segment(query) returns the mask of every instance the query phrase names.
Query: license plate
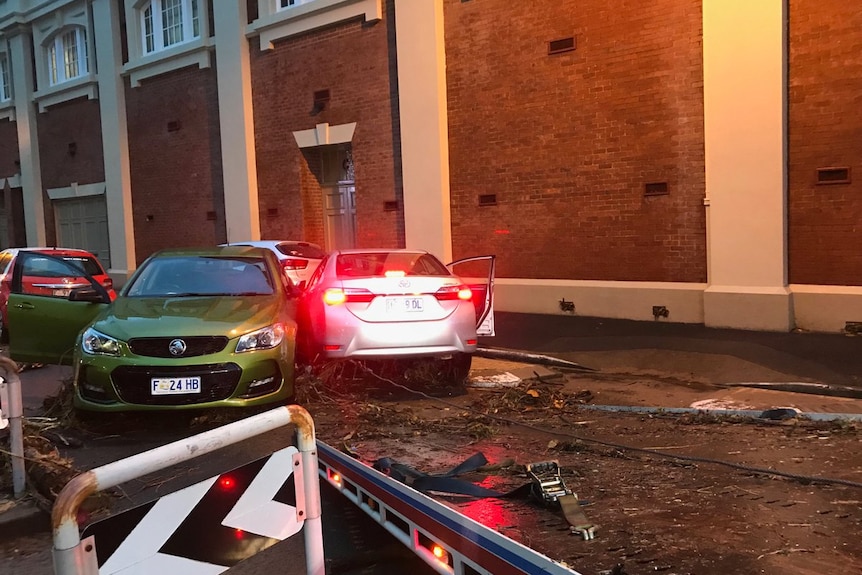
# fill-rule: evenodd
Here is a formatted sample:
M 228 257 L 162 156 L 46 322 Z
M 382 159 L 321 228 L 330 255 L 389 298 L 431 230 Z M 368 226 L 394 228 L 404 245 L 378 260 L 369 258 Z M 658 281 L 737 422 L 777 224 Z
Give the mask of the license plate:
M 386 299 L 386 311 L 390 313 L 413 312 L 422 312 L 424 309 L 424 300 L 420 297 L 394 297 Z
M 62 297 L 64 298 L 69 296 L 71 290 L 66 288 L 56 288 L 52 290 L 52 295 L 55 297 Z
M 151 378 L 151 395 L 157 395 L 186 394 L 201 393 L 201 381 L 200 377 L 182 377 L 178 378 Z

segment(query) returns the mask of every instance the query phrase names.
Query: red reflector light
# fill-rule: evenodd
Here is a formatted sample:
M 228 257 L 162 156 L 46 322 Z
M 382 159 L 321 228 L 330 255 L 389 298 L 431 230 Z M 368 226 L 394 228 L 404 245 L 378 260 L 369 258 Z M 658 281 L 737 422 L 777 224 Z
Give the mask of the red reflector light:
M 449 286 L 445 286 L 441 288 L 434 294 L 437 300 L 440 301 L 460 300 L 465 301 L 472 299 L 472 291 L 468 286 L 462 285 L 453 285 Z
M 286 270 L 294 270 L 305 269 L 308 264 L 308 260 L 298 259 L 287 259 L 282 261 L 282 267 Z
M 469 339 L 464 342 L 468 345 L 475 345 L 479 342 L 475 339 Z
M 219 478 L 219 484 L 222 489 L 229 490 L 234 488 L 236 484 L 233 478 L 228 476 Z
M 340 345 L 333 345 L 329 344 L 324 346 L 325 351 L 336 351 L 342 348 L 341 347 Z

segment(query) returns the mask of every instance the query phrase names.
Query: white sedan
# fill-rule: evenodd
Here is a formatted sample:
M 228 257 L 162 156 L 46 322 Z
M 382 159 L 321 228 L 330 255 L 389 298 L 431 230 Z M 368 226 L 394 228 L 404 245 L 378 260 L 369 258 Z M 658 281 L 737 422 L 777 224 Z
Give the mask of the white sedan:
M 494 256 L 480 256 L 454 262 L 448 267 L 432 254 L 421 250 L 352 249 L 334 251 L 326 256 L 310 279 L 299 301 L 298 320 L 298 351 L 306 362 L 340 359 L 389 359 L 434 358 L 441 362 L 442 371 L 455 380 L 463 381 L 467 377 L 479 335 L 493 335 L 492 296 Z M 468 280 L 452 273 L 450 266 L 469 265 L 472 272 L 481 266 L 488 275 L 477 280 Z

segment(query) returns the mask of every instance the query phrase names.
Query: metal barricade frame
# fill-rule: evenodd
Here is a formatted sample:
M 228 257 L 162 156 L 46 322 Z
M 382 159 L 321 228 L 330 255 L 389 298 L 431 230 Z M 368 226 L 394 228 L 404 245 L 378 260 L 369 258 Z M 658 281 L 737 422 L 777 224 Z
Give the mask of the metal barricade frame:
M 325 569 L 321 517 L 320 487 L 318 475 L 317 447 L 313 420 L 305 409 L 295 404 L 277 408 L 132 456 L 113 462 L 78 475 L 69 482 L 59 494 L 52 510 L 53 554 L 54 571 L 56 575 L 98 575 L 98 567 L 94 537 L 89 537 L 82 541 L 77 517 L 79 507 L 90 495 L 145 475 L 197 457 L 292 423 L 297 426 L 297 446 L 302 469 L 301 479 L 304 502 L 304 538 L 307 575 L 324 575 Z

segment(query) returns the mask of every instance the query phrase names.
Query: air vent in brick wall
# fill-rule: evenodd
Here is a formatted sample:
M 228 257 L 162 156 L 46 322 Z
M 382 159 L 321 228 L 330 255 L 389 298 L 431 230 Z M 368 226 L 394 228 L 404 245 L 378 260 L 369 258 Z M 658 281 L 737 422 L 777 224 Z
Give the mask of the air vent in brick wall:
M 215 211 L 208 211 L 206 215 L 206 219 L 209 221 L 214 221 L 217 219 L 217 215 Z
M 817 184 L 846 184 L 851 182 L 850 175 L 850 167 L 826 167 L 826 168 L 817 168 Z
M 266 216 L 269 217 L 274 217 L 278 216 L 278 208 L 268 208 L 266 212 Z
M 398 209 L 398 201 L 385 201 L 384 204 L 384 211 L 388 212 L 397 211 Z
M 181 122 L 177 120 L 173 121 L 169 121 L 167 124 L 167 130 L 168 132 L 172 132 L 179 131 L 181 128 Z
M 575 37 L 569 37 L 550 41 L 548 44 L 548 54 L 551 55 L 575 50 Z
M 478 197 L 478 202 L 479 206 L 486 206 L 497 205 L 497 199 L 496 194 L 480 194 Z
M 645 196 L 651 196 L 668 195 L 669 193 L 668 184 L 665 182 L 657 182 L 655 183 L 646 183 L 644 193 Z

